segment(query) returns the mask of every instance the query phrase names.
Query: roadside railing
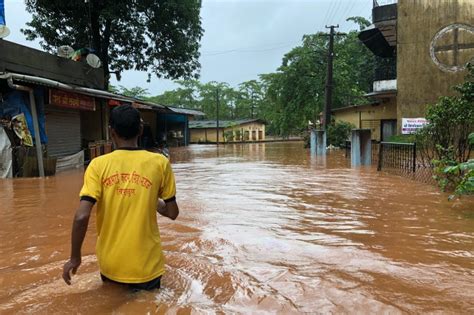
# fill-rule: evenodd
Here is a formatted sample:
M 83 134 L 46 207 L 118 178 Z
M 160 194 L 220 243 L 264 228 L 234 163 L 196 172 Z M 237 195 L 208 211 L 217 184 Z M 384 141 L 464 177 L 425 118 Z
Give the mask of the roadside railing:
M 415 143 L 403 143 L 381 142 L 379 150 L 379 157 L 377 165 L 377 170 L 386 172 L 411 178 L 411 179 L 430 184 L 435 184 L 433 168 L 431 161 L 427 161 L 420 153 Z
M 378 142 L 374 141 L 372 143 L 372 165 L 377 165 L 377 170 L 410 178 L 411 179 L 430 184 L 435 184 L 435 180 L 433 178 L 433 166 L 431 162 L 426 160 L 418 151 L 419 151 L 415 143 Z M 345 152 L 345 156 L 350 159 L 351 145 L 350 141 L 346 141 Z

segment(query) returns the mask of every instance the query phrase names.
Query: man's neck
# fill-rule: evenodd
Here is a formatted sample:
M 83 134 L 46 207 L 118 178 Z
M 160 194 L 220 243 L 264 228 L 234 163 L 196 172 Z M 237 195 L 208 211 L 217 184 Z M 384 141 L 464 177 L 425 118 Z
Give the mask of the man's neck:
M 116 149 L 127 148 L 136 148 L 138 147 L 137 143 L 137 139 L 132 139 L 128 140 L 118 139 L 115 144 L 116 145 Z

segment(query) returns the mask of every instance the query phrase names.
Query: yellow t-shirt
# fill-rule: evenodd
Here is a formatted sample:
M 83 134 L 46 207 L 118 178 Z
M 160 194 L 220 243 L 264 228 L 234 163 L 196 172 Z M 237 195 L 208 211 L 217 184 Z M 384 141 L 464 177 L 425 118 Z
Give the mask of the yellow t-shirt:
M 176 192 L 174 176 L 169 161 L 164 156 L 144 150 L 137 150 L 133 149 L 120 149 L 92 160 L 85 173 L 83 186 L 80 193 L 81 199 L 97 201 L 97 228 L 98 236 L 96 251 L 101 273 L 108 278 L 115 281 L 127 283 L 140 283 L 149 281 L 158 277 L 165 272 L 164 266 L 165 262 L 157 222 L 157 199 L 173 200 Z

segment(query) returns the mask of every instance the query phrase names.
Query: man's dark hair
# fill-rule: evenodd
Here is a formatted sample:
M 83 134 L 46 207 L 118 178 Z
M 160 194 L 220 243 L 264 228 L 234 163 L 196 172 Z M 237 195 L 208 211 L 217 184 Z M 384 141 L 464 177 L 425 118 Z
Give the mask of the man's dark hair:
M 139 135 L 140 131 L 141 119 L 139 111 L 135 108 L 130 105 L 121 105 L 114 108 L 111 112 L 109 122 L 110 127 L 115 130 L 118 136 L 126 140 L 133 138 Z

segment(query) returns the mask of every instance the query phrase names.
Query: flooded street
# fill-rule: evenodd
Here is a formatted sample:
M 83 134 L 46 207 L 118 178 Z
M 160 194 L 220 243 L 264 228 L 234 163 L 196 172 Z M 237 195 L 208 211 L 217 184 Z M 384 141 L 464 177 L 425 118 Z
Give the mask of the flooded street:
M 0 314 L 34 313 L 38 314 L 73 313 L 91 314 L 202 313 L 426 313 L 474 313 L 474 201 L 447 201 L 447 195 L 439 192 L 437 188 L 399 177 L 381 173 L 372 168 L 351 169 L 342 152 L 331 152 L 327 158 L 312 159 L 299 142 L 219 146 L 192 146 L 171 151 L 178 188 L 177 199 L 181 209 L 180 217 L 174 222 L 162 217 L 159 221 L 167 262 L 167 271 L 160 291 L 131 293 L 119 287 L 101 282 L 95 255 L 95 216 L 90 223 L 83 250 L 83 263 L 69 288 L 61 278 L 62 266 L 69 255 L 72 218 L 78 203 L 78 195 L 82 182 L 83 170 L 69 171 L 47 179 L 0 180 Z

